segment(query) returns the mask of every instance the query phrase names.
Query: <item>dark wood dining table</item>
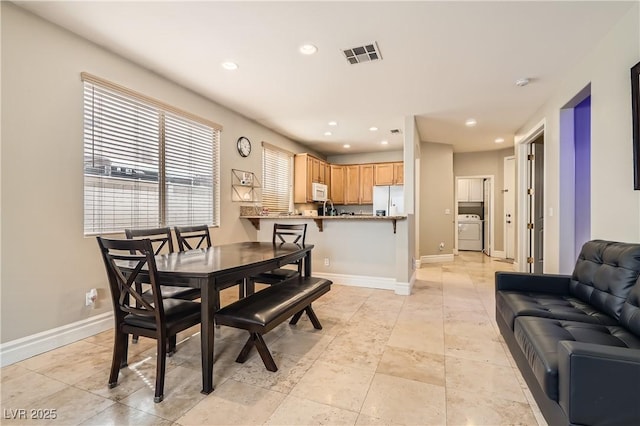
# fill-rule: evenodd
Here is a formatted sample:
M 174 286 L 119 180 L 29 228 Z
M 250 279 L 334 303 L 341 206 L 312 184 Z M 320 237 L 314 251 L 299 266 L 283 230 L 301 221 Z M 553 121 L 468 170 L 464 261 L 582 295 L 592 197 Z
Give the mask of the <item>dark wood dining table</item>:
M 201 345 L 203 393 L 208 394 L 213 391 L 214 327 L 215 306 L 219 306 L 218 292 L 231 284 L 257 274 L 269 271 L 303 259 L 303 276 L 311 276 L 311 252 L 313 245 L 301 245 L 290 243 L 275 244 L 271 242 L 242 242 L 216 246 L 209 248 L 160 255 L 156 256 L 157 271 L 162 284 L 193 287 L 201 289 Z

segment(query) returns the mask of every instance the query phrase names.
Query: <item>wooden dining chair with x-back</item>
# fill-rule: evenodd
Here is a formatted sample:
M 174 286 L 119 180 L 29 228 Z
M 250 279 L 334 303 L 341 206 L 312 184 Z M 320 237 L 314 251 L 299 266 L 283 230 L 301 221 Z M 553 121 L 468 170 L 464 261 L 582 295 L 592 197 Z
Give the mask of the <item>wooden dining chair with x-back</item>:
M 209 228 L 207 225 L 197 225 L 195 226 L 175 226 L 174 228 L 180 251 L 194 250 L 208 248 L 212 246 Z M 216 312 L 220 308 L 219 293 L 220 290 L 238 285 L 239 287 L 238 292 L 239 298 L 245 297 L 245 285 L 243 280 L 226 283 L 220 283 L 217 287 L 218 293 L 217 302 L 215 308 Z
M 120 369 L 127 367 L 128 335 L 133 334 L 157 339 L 156 379 L 154 401 L 159 402 L 163 400 L 164 381 L 167 351 L 167 347 L 175 347 L 177 333 L 201 323 L 201 310 L 200 303 L 184 299 L 164 298 L 158 276 L 155 260 L 155 253 L 150 239 L 134 240 L 113 240 L 97 237 L 98 242 L 107 273 L 114 311 L 115 326 L 114 333 L 114 346 L 112 362 L 108 384 L 110 388 L 116 387 Z M 150 288 L 145 296 L 135 288 L 142 272 L 148 275 L 148 283 Z
M 135 239 L 148 238 L 151 242 L 156 255 L 166 252 L 170 253 L 174 252 L 174 245 L 170 227 L 161 227 L 163 228 L 139 229 L 125 229 L 125 234 L 128 239 Z M 162 284 L 162 296 L 165 298 L 173 298 L 189 300 L 194 300 L 200 298 L 200 290 L 196 288 L 166 285 Z M 145 297 L 149 298 L 149 290 L 143 291 L 142 287 L 142 283 L 139 279 L 136 285 L 136 290 Z M 135 344 L 138 340 L 138 336 L 134 334 L 132 339 Z M 169 355 L 172 355 L 175 348 L 173 347 L 169 349 Z
M 275 223 L 273 229 L 272 241 L 274 245 L 286 243 L 293 243 L 304 247 L 306 236 L 306 230 L 307 224 L 281 224 Z M 297 269 L 285 268 L 279 268 L 250 277 L 247 288 L 253 289 L 255 282 L 271 285 L 279 283 L 285 280 L 293 278 L 302 274 L 303 265 L 301 260 L 294 263 Z

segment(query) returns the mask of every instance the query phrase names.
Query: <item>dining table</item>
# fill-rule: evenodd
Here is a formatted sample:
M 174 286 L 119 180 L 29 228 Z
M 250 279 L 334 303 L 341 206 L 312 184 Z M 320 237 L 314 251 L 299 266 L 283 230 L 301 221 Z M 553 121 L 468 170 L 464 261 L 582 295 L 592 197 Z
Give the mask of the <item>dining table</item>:
M 314 246 L 309 244 L 258 242 L 240 242 L 199 249 L 157 255 L 155 259 L 159 279 L 163 285 L 194 287 L 201 290 L 201 327 L 202 393 L 209 394 L 214 390 L 213 383 L 215 309 L 219 306 L 219 291 L 239 281 L 247 282 L 249 277 L 265 272 L 302 260 L 304 276 L 311 276 L 311 252 Z M 252 293 L 253 289 L 248 289 L 247 294 Z

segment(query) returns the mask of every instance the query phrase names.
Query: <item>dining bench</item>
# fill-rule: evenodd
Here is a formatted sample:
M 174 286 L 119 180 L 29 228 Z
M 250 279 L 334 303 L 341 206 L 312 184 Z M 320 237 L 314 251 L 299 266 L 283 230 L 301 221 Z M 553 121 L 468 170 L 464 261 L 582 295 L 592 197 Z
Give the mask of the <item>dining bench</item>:
M 290 324 L 295 325 L 305 311 L 315 329 L 323 329 L 310 304 L 330 290 L 332 281 L 322 278 L 298 276 L 261 290 L 228 305 L 216 312 L 215 319 L 217 324 L 247 330 L 249 334 L 249 338 L 235 361 L 241 364 L 245 362 L 251 350 L 255 346 L 262 359 L 267 370 L 274 372 L 278 370 L 277 366 L 270 353 L 262 336 L 276 327 L 291 317 Z

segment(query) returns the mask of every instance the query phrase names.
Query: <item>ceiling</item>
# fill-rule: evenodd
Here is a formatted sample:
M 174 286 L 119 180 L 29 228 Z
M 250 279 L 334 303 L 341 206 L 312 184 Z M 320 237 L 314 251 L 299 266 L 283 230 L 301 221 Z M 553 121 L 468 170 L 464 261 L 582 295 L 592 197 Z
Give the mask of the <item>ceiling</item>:
M 73 1 L 30 2 L 18 1 L 14 3 L 282 134 L 327 155 L 402 149 L 403 134 L 390 134 L 391 129 L 403 129 L 405 116 L 416 115 L 420 141 L 452 144 L 456 153 L 508 148 L 516 131 L 542 106 L 570 71 L 632 6 L 633 2 L 599 1 L 536 2 L 506 1 L 434 2 L 362 1 L 340 2 L 224 2 L 202 1 L 121 2 Z M 383 60 L 349 65 L 342 50 L 376 41 Z M 317 54 L 304 56 L 297 49 L 306 42 L 317 46 Z M 220 67 L 224 61 L 234 61 L 240 68 L 231 72 Z M 529 78 L 531 83 L 524 87 L 515 86 L 516 79 Z M 474 117 L 478 124 L 470 129 L 463 122 Z M 495 144 L 497 137 L 505 138 L 505 143 Z M 334 119 L 338 126 L 327 125 Z

